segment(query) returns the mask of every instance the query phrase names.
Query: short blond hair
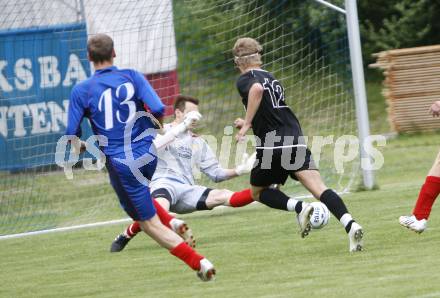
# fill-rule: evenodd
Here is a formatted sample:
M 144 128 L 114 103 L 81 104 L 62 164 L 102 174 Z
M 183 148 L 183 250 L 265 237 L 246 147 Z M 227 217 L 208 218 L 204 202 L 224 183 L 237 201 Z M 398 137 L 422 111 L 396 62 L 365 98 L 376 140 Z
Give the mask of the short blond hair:
M 262 64 L 261 55 L 263 49 L 259 42 L 253 38 L 247 37 L 243 37 L 245 38 L 240 38 L 236 41 L 232 50 L 234 56 L 234 60 L 237 66 L 242 66 L 244 67 L 252 65 L 256 65 L 260 66 Z

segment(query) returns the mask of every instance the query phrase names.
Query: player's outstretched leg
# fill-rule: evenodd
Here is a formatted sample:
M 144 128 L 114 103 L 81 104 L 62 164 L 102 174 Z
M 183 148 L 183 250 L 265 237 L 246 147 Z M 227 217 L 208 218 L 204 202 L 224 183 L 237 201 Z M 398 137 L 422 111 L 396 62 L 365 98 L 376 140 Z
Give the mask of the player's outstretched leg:
M 188 226 L 185 221 L 176 218 L 172 216 L 160 205 L 158 201 L 154 200 L 153 199 L 153 203 L 156 209 L 157 214 L 162 224 L 166 226 L 171 229 L 181 237 L 186 243 L 192 247 L 195 247 L 195 239 L 190 228 Z M 111 245 L 110 252 L 118 252 L 122 251 L 131 239 L 135 237 L 138 233 L 142 231 L 140 226 L 138 222 L 134 222 L 128 226 L 125 231 L 117 236 Z
M 227 189 L 212 189 L 209 193 L 204 203 L 207 209 L 212 209 L 218 206 L 228 206 L 236 208 L 245 206 L 253 202 L 252 194 L 250 189 L 246 189 L 241 191 L 235 192 L 231 191 Z
M 427 227 L 427 222 L 431 212 L 432 207 L 437 197 L 440 193 L 440 152 L 431 168 L 421 189 L 415 206 L 412 215 L 406 216 L 402 216 L 399 218 L 399 222 L 401 225 L 418 233 L 422 233 Z
M 216 271 L 212 263 L 203 256 L 199 254 L 187 244 L 175 233 L 161 223 L 157 216 L 155 216 L 149 220 L 138 222 L 146 233 L 163 247 L 169 249 L 170 253 L 179 258 L 195 271 L 197 271 L 197 275 L 201 280 L 206 281 L 213 280 L 216 273 Z
M 299 232 L 302 238 L 306 237 L 309 233 L 311 229 L 310 217 L 313 212 L 313 207 L 308 203 L 298 200 L 289 197 L 278 189 L 272 188 L 253 187 L 253 197 L 260 202 L 271 208 L 293 212 L 293 211 L 297 213 L 297 220 L 300 228 Z
M 361 251 L 363 248 L 363 239 L 364 233 L 362 227 L 356 222 L 348 211 L 346 206 L 338 194 L 325 186 L 318 171 L 314 170 L 305 170 L 294 173 L 298 179 L 314 196 L 316 198 L 326 205 L 330 212 L 340 221 L 348 235 L 349 241 L 349 251 L 352 252 Z
M 328 189 L 323 192 L 319 198 L 321 202 L 325 204 L 333 215 L 339 220 L 344 227 L 348 235 L 349 239 L 349 251 L 352 252 L 361 251 L 363 248 L 363 239 L 364 233 L 362 227 L 354 220 L 352 216 L 348 211 L 346 206 L 339 195 L 331 189 Z
M 440 193 L 440 177 L 436 176 L 427 176 L 425 182 L 420 190 L 418 198 L 415 206 L 412 215 L 406 216 L 401 216 L 399 219 L 399 223 L 403 226 L 417 233 L 422 233 L 427 227 L 427 222 L 431 212 L 432 207 L 437 197 Z M 430 173 L 434 171 L 435 164 Z
M 254 202 L 252 195 L 251 189 L 246 189 L 241 191 L 235 192 L 231 194 L 228 201 L 228 205 L 235 208 L 240 207 L 242 207 Z

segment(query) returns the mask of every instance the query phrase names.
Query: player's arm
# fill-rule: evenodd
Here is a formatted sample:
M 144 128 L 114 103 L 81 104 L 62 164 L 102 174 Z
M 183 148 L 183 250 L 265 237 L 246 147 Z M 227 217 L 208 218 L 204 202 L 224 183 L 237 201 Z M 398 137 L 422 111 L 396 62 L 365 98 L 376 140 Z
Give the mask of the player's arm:
M 82 134 L 81 127 L 81 123 L 84 116 L 85 110 L 78 92 L 77 88 L 74 88 L 71 93 L 68 110 L 67 128 L 66 129 L 65 135 L 70 136 L 75 136 L 79 138 L 72 138 L 70 141 L 75 151 L 81 153 L 85 151 L 86 147 L 85 142 L 79 140 Z
M 254 164 L 256 154 L 249 156 L 246 154 L 243 155 L 241 163 L 234 169 L 226 169 L 221 167 L 218 160 L 212 150 L 204 140 L 203 143 L 202 150 L 195 154 L 202 154 L 199 158 L 200 161 L 198 165 L 201 171 L 210 178 L 213 182 L 219 182 L 227 180 L 250 172 Z
M 252 122 L 259 107 L 260 106 L 264 90 L 262 85 L 259 83 L 254 83 L 251 87 L 248 94 L 248 100 L 245 119 L 239 131 L 236 136 L 236 141 L 242 141 L 247 132 L 252 126 Z
M 220 165 L 218 160 L 212 150 L 204 140 L 200 150 L 194 153 L 200 156 L 195 157 L 198 161 L 198 166 L 202 172 L 210 178 L 214 182 L 219 182 L 227 180 L 232 178 L 238 176 L 237 172 L 233 169 L 225 169 Z
M 169 144 L 174 141 L 179 134 L 187 130 L 194 122 L 198 122 L 203 117 L 200 113 L 196 111 L 191 111 L 185 115 L 184 121 L 175 126 L 170 129 L 164 134 L 158 134 L 153 142 L 157 150 L 163 149 Z
M 155 91 L 150 84 L 142 74 L 136 71 L 134 73 L 135 86 L 137 93 L 137 97 L 143 101 L 143 103 L 147 105 L 151 111 L 154 117 L 162 124 L 165 107 L 161 100 Z

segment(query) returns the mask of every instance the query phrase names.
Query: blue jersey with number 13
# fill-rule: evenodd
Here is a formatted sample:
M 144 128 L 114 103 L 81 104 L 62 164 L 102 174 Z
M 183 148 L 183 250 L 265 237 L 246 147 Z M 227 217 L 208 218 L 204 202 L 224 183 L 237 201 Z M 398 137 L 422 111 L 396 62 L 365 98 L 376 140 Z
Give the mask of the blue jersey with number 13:
M 144 104 L 147 104 L 154 116 L 162 116 L 164 111 L 164 106 L 157 94 L 142 74 L 136 71 L 128 69 L 118 69 L 114 66 L 106 68 L 97 70 L 93 76 L 86 80 L 78 84 L 72 89 L 68 113 L 68 123 L 66 131 L 66 135 L 74 135 L 81 136 L 80 124 L 84 116 L 90 119 L 91 125 L 95 135 L 102 135 L 108 138 L 108 145 L 103 148 L 104 153 L 109 156 L 120 154 L 124 151 L 124 131 L 127 123 L 134 118 L 137 111 L 144 111 Z M 131 141 L 147 129 L 155 126 L 148 117 L 141 117 L 134 124 L 132 130 Z M 131 145 L 132 150 L 151 142 L 153 137 L 147 136 Z

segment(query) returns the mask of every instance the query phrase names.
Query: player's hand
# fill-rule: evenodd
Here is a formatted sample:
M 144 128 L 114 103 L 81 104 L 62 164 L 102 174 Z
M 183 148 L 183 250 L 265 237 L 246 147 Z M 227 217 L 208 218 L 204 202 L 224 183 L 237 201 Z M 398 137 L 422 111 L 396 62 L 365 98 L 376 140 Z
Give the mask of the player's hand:
M 256 157 L 256 152 L 255 152 L 250 156 L 246 153 L 243 154 L 241 162 L 235 169 L 235 172 L 239 175 L 245 174 L 250 172 L 252 169 L 255 163 Z
M 430 113 L 431 113 L 433 117 L 439 117 L 440 115 L 440 101 L 437 101 L 433 103 L 430 108 Z
M 85 142 L 81 140 L 72 140 L 71 143 L 73 150 L 76 154 L 81 154 L 85 152 L 86 150 L 86 142 Z
M 202 116 L 198 111 L 191 111 L 186 114 L 183 122 L 186 128 L 189 129 L 194 128 L 195 124 L 199 121 L 201 120 Z
M 244 123 L 244 119 L 240 118 L 237 118 L 234 122 L 234 124 L 235 128 L 240 129 L 243 127 Z
M 171 129 L 171 132 L 176 136 L 188 130 L 189 129 L 193 129 L 198 121 L 202 118 L 202 116 L 199 112 L 195 111 L 192 111 L 187 113 L 184 117 L 184 118 L 183 122 L 175 126 Z
M 250 129 L 251 125 L 249 124 L 244 123 L 239 132 L 236 134 L 235 138 L 237 142 L 241 142 L 245 140 L 245 136 L 248 130 Z

